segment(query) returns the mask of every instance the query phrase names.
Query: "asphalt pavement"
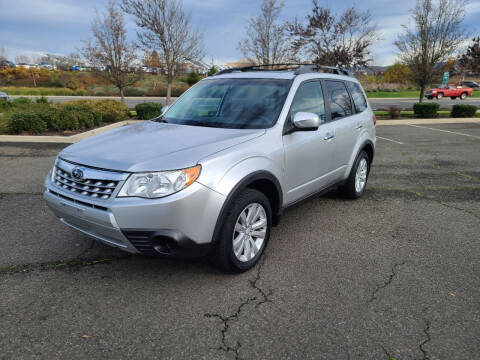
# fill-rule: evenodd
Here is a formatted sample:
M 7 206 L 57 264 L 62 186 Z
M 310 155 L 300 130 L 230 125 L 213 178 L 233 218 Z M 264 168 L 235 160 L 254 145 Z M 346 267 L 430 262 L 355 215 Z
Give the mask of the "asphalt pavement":
M 365 197 L 355 201 L 344 200 L 332 193 L 312 200 L 286 213 L 280 225 L 274 229 L 263 260 L 252 271 L 238 275 L 227 275 L 219 272 L 205 260 L 178 261 L 130 255 L 98 243 L 64 226 L 49 212 L 42 199 L 43 179 L 63 145 L 43 144 L 0 144 L 0 354 L 0 359 L 36 358 L 107 359 L 390 359 L 475 359 L 480 352 L 480 241 L 480 124 L 452 124 L 416 126 L 378 126 L 378 146 Z
M 399 107 L 402 109 L 411 110 L 414 104 L 418 102 L 418 99 L 414 98 L 398 98 L 382 99 L 372 98 L 368 100 L 374 110 L 388 110 L 389 107 L 394 106 Z M 464 104 L 475 105 L 480 108 L 480 98 L 469 98 L 465 100 L 456 99 L 456 100 L 447 99 L 437 100 L 423 100 L 426 102 L 435 102 L 439 103 L 442 109 L 450 109 L 455 104 Z M 74 100 L 95 99 L 115 99 L 120 101 L 120 97 L 105 97 L 83 96 L 48 96 L 49 101 L 56 103 L 61 103 Z M 136 104 L 146 102 L 159 102 L 165 105 L 166 101 L 166 98 L 156 97 L 126 97 L 124 101 L 130 108 L 134 108 Z M 34 99 L 38 97 L 35 96 L 26 96 Z M 11 98 L 16 98 L 22 96 L 11 96 Z

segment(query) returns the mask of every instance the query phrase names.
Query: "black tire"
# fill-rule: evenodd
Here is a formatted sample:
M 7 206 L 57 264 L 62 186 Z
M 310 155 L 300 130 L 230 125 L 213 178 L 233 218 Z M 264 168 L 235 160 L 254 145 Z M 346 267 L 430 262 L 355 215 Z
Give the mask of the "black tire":
M 441 100 L 443 97 L 444 96 L 443 93 L 438 93 L 437 96 L 437 100 Z
M 348 178 L 343 186 L 339 189 L 341 194 L 344 198 L 355 199 L 360 198 L 365 192 L 368 180 L 368 176 L 370 169 L 370 160 L 368 154 L 362 150 L 358 155 L 353 165 Z M 356 173 L 362 159 L 366 159 L 367 169 L 367 177 L 365 183 L 361 191 L 357 192 L 355 185 L 355 181 Z
M 237 196 L 229 206 L 219 234 L 213 254 L 212 259 L 216 266 L 223 271 L 231 273 L 246 271 L 254 267 L 261 257 L 268 242 L 272 225 L 272 212 L 270 203 L 268 199 L 262 192 L 252 189 L 247 188 Z M 263 206 L 267 219 L 267 223 L 266 234 L 262 246 L 256 255 L 248 261 L 243 262 L 238 259 L 233 250 L 233 237 L 235 225 L 241 213 L 248 205 L 253 203 L 257 203 Z

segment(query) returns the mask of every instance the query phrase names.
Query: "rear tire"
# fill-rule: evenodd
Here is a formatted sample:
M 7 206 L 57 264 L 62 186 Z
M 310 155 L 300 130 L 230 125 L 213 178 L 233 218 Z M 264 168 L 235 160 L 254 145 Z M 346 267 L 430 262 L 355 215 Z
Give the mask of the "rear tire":
M 272 212 L 270 203 L 268 199 L 263 193 L 256 190 L 247 188 L 241 193 L 237 197 L 229 206 L 227 210 L 227 214 L 223 222 L 213 255 L 212 259 L 216 266 L 223 271 L 231 273 L 235 273 L 247 271 L 256 265 L 261 257 L 268 242 L 272 225 Z M 264 226 L 260 226 L 261 222 L 265 222 Z
M 340 188 L 340 193 L 345 197 L 351 199 L 356 199 L 361 197 L 365 192 L 366 187 L 370 168 L 370 160 L 367 153 L 362 150 L 358 155 L 353 165 L 345 184 Z

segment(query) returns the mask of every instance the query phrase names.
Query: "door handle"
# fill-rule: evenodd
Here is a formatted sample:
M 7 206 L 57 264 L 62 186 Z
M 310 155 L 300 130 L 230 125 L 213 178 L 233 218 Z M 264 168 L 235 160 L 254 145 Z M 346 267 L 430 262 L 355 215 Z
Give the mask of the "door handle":
M 327 133 L 324 138 L 324 140 L 329 140 L 334 138 L 334 134 L 330 133 Z
M 357 123 L 356 129 L 360 129 L 363 128 L 363 124 L 359 123 L 358 125 Z

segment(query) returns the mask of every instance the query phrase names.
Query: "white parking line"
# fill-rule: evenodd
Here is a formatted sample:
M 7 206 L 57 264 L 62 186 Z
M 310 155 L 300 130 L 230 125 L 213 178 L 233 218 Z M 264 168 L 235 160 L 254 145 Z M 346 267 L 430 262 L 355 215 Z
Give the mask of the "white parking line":
M 480 136 L 476 136 L 474 135 L 457 132 L 445 130 L 433 128 L 428 127 L 424 126 L 414 125 L 410 124 L 409 126 L 415 127 L 428 129 L 431 130 L 443 132 L 453 134 L 459 135 L 476 138 L 476 139 L 480 139 Z
M 404 143 L 394 140 L 378 136 L 375 136 L 379 139 L 380 139 L 396 143 L 401 145 L 405 144 Z

